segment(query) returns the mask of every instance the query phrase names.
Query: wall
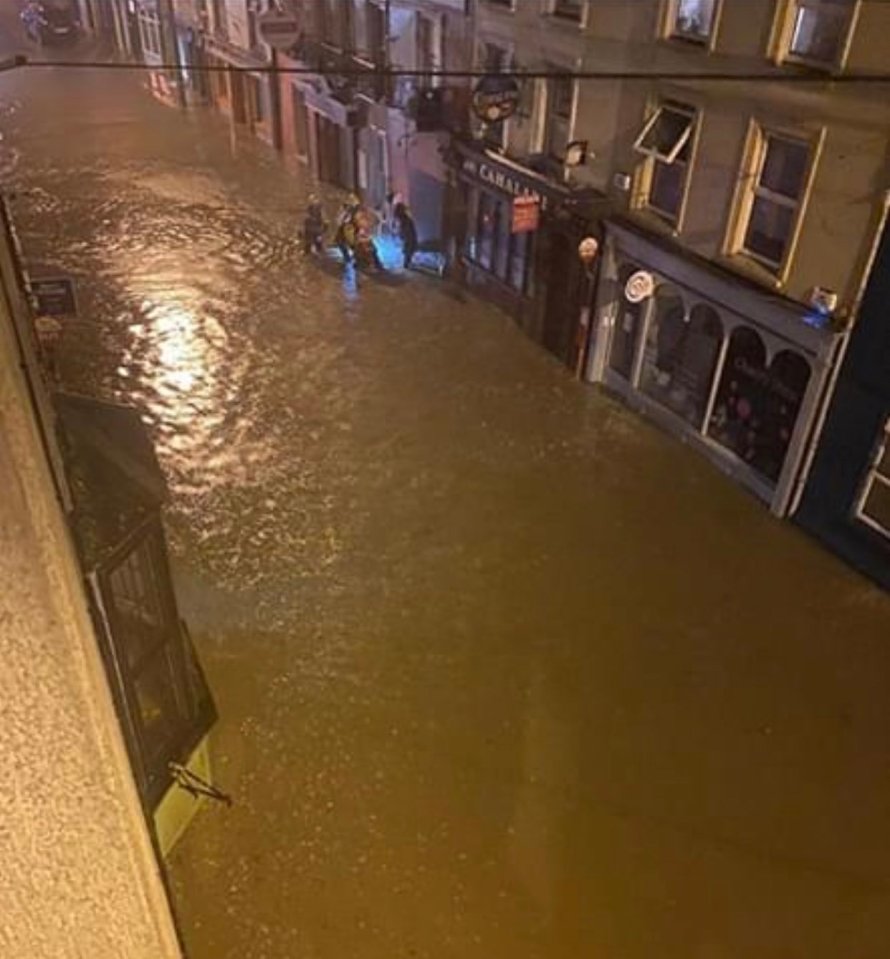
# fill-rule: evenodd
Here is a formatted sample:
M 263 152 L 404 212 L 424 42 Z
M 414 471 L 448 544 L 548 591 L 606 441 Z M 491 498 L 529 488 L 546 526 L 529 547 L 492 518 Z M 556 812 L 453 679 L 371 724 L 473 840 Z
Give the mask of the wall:
M 33 959 L 176 959 L 181 956 L 84 601 L 80 578 L 33 419 L 9 320 L 4 305 L 0 306 L 0 546 L 0 705 L 0 755 L 4 767 L 0 780 L 0 956 Z

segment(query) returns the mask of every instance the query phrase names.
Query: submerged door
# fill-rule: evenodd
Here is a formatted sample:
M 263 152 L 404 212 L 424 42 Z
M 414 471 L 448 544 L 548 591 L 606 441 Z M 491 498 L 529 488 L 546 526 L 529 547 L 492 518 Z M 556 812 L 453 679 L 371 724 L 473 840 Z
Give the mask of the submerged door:
M 573 286 L 574 263 L 577 255 L 569 238 L 561 234 L 552 234 L 547 272 L 548 279 L 543 332 L 542 338 L 544 347 L 564 362 L 572 365 L 575 343 L 575 337 L 579 316 L 579 308 Z

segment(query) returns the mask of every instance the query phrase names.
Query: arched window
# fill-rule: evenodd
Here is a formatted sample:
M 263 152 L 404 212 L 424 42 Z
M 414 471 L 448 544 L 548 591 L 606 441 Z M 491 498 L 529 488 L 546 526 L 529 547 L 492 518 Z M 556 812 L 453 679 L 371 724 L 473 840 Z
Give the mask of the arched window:
M 645 392 L 698 429 L 702 426 L 723 334 L 722 323 L 716 310 L 707 304 L 697 303 L 689 311 L 679 293 L 666 286 L 657 295 L 654 315 L 649 331 L 641 385 Z
M 767 368 L 765 347 L 758 333 L 746 327 L 738 327 L 732 335 L 708 433 L 769 480 L 776 481 L 781 472 L 810 375 L 809 365 L 803 357 L 791 351 L 781 351 Z

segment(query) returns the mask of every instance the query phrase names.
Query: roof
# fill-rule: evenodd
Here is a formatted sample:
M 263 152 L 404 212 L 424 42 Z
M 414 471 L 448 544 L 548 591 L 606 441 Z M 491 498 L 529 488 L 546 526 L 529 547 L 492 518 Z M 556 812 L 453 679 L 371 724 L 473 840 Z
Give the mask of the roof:
M 74 501 L 73 525 L 87 568 L 98 566 L 142 523 L 153 513 L 158 513 L 167 493 L 165 482 L 150 436 L 137 411 L 129 407 L 73 394 L 56 393 L 54 399 L 63 454 Z

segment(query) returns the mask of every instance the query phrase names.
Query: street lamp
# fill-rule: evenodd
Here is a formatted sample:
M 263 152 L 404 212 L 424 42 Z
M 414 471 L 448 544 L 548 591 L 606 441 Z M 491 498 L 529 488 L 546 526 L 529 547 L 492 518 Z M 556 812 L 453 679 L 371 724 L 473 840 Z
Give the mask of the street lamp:
M 578 378 L 583 378 L 584 367 L 588 352 L 592 329 L 591 318 L 593 297 L 595 288 L 596 273 L 595 266 L 599 250 L 599 241 L 594 237 L 588 235 L 581 240 L 578 246 L 578 255 L 582 265 L 584 274 L 584 281 L 578 337 L 578 349 L 575 373 Z

